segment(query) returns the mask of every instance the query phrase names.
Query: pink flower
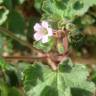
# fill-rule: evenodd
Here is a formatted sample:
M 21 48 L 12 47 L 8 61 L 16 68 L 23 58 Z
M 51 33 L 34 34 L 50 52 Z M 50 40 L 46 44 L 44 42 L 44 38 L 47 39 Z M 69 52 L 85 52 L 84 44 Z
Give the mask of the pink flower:
M 48 37 L 52 36 L 53 35 L 52 28 L 49 27 L 48 22 L 44 21 L 43 20 L 41 24 L 37 23 L 34 25 L 34 30 L 36 33 L 35 32 L 34 37 L 36 41 L 40 41 L 41 39 L 42 43 L 44 43 L 48 42 Z

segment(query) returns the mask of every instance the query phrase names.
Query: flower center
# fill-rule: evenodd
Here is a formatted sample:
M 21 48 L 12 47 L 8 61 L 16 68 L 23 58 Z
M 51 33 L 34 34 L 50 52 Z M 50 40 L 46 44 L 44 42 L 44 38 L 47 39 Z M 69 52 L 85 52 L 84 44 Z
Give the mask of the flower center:
M 44 35 L 48 34 L 48 33 L 47 29 L 43 28 L 42 31 Z

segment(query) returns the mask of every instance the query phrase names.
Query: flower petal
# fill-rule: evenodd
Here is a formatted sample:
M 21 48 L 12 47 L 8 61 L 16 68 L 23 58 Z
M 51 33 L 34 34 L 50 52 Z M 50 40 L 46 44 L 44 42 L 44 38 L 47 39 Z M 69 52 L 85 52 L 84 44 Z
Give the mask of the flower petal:
M 42 26 L 38 23 L 37 22 L 34 26 L 34 30 L 38 32 L 41 30 Z
M 43 26 L 41 27 L 48 28 L 48 22 L 44 21 L 42 21 L 41 25 Z
M 47 43 L 48 41 L 48 35 L 44 35 L 46 36 L 43 36 L 42 41 L 42 43 Z
M 48 36 L 52 36 L 53 34 L 53 32 L 51 28 L 47 28 L 48 32 Z
M 41 40 L 43 36 L 43 34 L 39 32 L 38 32 L 34 34 L 34 39 L 37 41 Z

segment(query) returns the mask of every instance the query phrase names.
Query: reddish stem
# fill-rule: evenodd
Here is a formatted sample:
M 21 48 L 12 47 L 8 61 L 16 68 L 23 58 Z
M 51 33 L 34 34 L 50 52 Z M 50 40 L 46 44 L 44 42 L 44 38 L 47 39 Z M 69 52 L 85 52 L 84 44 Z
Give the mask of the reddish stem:
M 16 60 L 29 60 L 38 59 L 42 59 L 48 57 L 45 55 L 41 55 L 43 56 L 0 56 L 3 58 L 7 60 L 13 60 L 11 59 Z

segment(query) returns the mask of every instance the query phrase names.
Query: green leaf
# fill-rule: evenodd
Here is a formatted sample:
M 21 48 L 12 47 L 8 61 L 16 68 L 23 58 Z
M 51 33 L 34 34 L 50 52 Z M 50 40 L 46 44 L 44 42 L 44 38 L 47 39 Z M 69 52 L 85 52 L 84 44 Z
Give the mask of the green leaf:
M 58 20 L 59 18 L 63 18 L 63 11 L 58 8 L 55 3 L 57 3 L 53 0 L 48 1 L 50 0 L 48 0 L 44 0 L 46 1 L 43 1 L 42 9 L 45 13 L 44 15 L 43 13 L 43 18 L 48 18 L 46 17 L 53 19 L 54 20 Z M 57 17 L 58 17 L 58 18 L 57 19 Z
M 69 61 L 67 60 L 68 61 L 64 61 L 59 68 L 60 68 L 61 73 L 62 71 L 62 76 L 64 76 L 63 79 L 64 77 L 64 81 L 66 85 L 66 86 L 70 86 L 72 88 L 79 88 L 90 92 L 94 92 L 95 90 L 95 86 L 93 82 L 87 81 L 87 76 L 88 78 L 89 74 L 88 70 L 86 66 L 82 64 L 83 65 L 79 64 L 76 64 L 72 66 L 73 65 L 68 65 L 69 62 L 69 64 L 72 63 L 69 59 Z M 67 67 L 66 65 L 67 63 Z M 64 69 L 65 67 L 65 71 Z
M 76 15 L 80 15 L 78 16 L 84 15 L 84 13 L 86 13 L 91 6 L 96 5 L 96 0 L 92 0 L 90 3 L 90 0 L 80 0 L 82 1 L 77 0 L 74 4 L 73 7 L 73 11 Z M 81 5 L 83 7 L 77 8 L 75 8 L 75 6 L 78 7 Z M 75 13 L 75 12 L 76 12 L 77 13 Z
M 0 10 L 0 25 L 1 25 L 6 21 L 8 13 L 9 13 L 9 9 L 8 11 L 5 7 L 4 9 L 4 6 L 0 6 L 1 7 Z
M 58 96 L 57 88 L 54 88 L 57 86 L 56 83 L 57 85 L 56 81 L 57 83 L 56 76 L 57 76 L 56 72 L 54 72 L 47 66 L 46 65 L 45 69 L 43 65 L 35 65 L 37 66 L 33 66 L 29 68 L 25 71 L 25 76 L 24 80 L 25 90 L 27 87 L 27 96 L 55 96 L 53 95 Z M 64 88 L 66 91 L 70 93 L 70 90 L 66 88 Z M 71 95 L 67 95 L 65 96 L 69 96 Z M 65 93 L 64 91 L 63 93 Z M 58 93 L 60 94 L 62 93 Z M 59 95 L 61 96 L 63 95 Z M 59 81 L 58 82 L 59 84 Z M 51 86 L 52 85 L 54 86 Z
M 51 51 L 52 47 L 53 49 L 54 44 L 54 40 L 51 38 L 48 39 L 50 40 L 46 43 L 42 43 L 41 41 L 34 42 L 34 47 L 38 48 L 36 49 L 41 49 L 42 51 L 47 52 Z
M 88 70 L 85 65 L 77 64 L 73 65 L 71 61 L 71 60 L 67 59 L 69 60 L 67 60 L 63 62 L 59 65 L 59 69 L 56 71 L 52 71 L 47 65 L 39 64 L 41 63 L 33 65 L 27 69 L 25 70 L 24 81 L 24 86 L 26 93 L 27 96 L 73 96 L 73 92 L 72 90 L 73 88 L 77 90 L 79 89 L 82 93 L 82 95 L 80 96 L 92 96 L 92 95 L 95 91 L 95 86 L 93 82 L 87 80 L 87 76 L 89 75 Z M 74 92 L 76 92 L 75 90 Z
M 92 0 L 90 3 L 90 0 L 66 0 L 68 1 L 64 0 L 46 0 L 43 2 L 42 9 L 44 12 L 43 18 L 44 17 L 47 19 L 46 15 L 50 17 L 47 17 L 52 19 L 53 18 L 55 18 L 57 20 L 55 17 L 59 17 L 62 21 L 62 19 L 67 17 L 68 18 L 72 19 L 76 16 L 81 16 L 85 14 L 83 13 L 86 13 L 88 9 L 92 6 L 96 4 L 96 0 Z
M 12 11 L 11 11 L 8 17 L 8 26 L 9 30 L 10 30 L 15 33 L 17 34 L 21 34 L 24 35 L 25 33 L 24 34 L 25 23 L 24 19 L 20 13 L 14 10 Z

